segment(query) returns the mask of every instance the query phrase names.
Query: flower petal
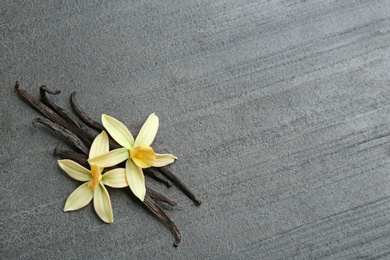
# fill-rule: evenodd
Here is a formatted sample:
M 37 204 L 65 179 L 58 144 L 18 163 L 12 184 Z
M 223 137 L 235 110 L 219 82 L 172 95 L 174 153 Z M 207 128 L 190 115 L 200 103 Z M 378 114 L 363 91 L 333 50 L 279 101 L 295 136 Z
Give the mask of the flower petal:
M 84 167 L 73 161 L 68 159 L 63 159 L 65 160 L 58 160 L 59 166 L 71 177 L 79 181 L 88 181 L 92 178 L 90 170 L 89 170 Z
M 109 141 L 107 133 L 103 130 L 102 133 L 97 136 L 94 140 L 91 146 L 89 154 L 89 159 L 102 155 L 109 152 Z
M 126 187 L 128 186 L 126 178 L 126 173 L 125 168 L 115 168 L 115 169 L 108 171 L 104 174 L 103 175 L 103 181 L 104 185 L 109 186 L 115 188 L 121 188 Z
M 89 164 L 95 164 L 100 167 L 104 168 L 105 167 L 110 167 L 116 165 L 125 160 L 129 157 L 129 152 L 127 148 L 119 148 L 102 155 L 88 160 Z
M 134 162 L 130 159 L 129 158 L 126 162 L 126 176 L 127 182 L 130 188 L 136 197 L 137 197 L 142 201 L 144 201 L 144 199 L 146 192 L 145 182 L 144 175 L 141 168 L 134 164 Z
M 156 135 L 158 129 L 159 123 L 159 119 L 154 113 L 150 115 L 149 116 L 143 125 L 135 141 L 134 146 L 135 147 L 142 145 L 145 145 L 150 146 L 153 141 Z
M 88 181 L 80 186 L 71 194 L 70 195 L 67 200 L 64 209 L 64 211 L 72 211 L 77 210 L 87 205 L 92 199 L 94 195 L 94 192 L 89 189 L 88 186 Z
M 171 154 L 159 154 L 155 153 L 155 162 L 153 163 L 153 167 L 162 167 L 172 163 L 177 159 L 177 157 Z
M 124 124 L 118 120 L 110 116 L 103 114 L 102 117 L 102 121 L 103 125 L 111 136 L 116 142 L 124 147 L 130 148 L 133 147 L 134 142 L 134 138 L 130 132 Z
M 130 151 L 130 154 L 133 161 L 138 167 L 143 168 L 148 168 L 152 166 L 155 160 L 155 153 L 153 149 L 149 146 L 143 145 L 136 147 Z
M 95 210 L 98 215 L 101 219 L 107 223 L 112 223 L 113 221 L 113 215 L 111 203 L 110 198 L 108 192 L 102 183 L 99 183 L 99 184 L 94 191 L 94 197 L 93 202 Z

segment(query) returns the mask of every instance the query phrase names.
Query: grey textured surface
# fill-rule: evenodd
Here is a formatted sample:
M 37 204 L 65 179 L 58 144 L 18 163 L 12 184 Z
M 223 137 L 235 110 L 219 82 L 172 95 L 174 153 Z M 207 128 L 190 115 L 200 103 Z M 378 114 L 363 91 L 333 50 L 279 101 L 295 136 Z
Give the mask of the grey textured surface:
M 323 259 L 390 258 L 390 2 L 386 0 L 358 1 L 243 1 L 114 1 L 24 1 L 20 3 L 6 0 L 1 3 L 1 173 L 1 259 L 8 259 L 252 259 Z M 110 190 L 116 222 L 108 226 L 96 217 L 91 204 L 78 212 L 62 213 L 65 199 L 79 184 L 61 172 L 52 153 L 55 146 L 63 146 L 63 141 L 43 127 L 33 128 L 30 120 L 39 115 L 20 100 L 12 88 L 18 79 L 27 90 L 37 95 L 40 84 L 63 90 L 63 94 L 52 99 L 68 109 L 68 94 L 77 89 L 79 102 L 97 119 L 102 112 L 113 115 L 124 122 L 136 133 L 149 113 L 157 112 L 161 125 L 154 147 L 159 151 L 168 151 L 180 157 L 171 169 L 185 181 L 203 201 L 202 207 L 196 207 L 180 191 L 147 182 L 180 204 L 167 210 L 182 232 L 183 240 L 179 248 L 172 247 L 173 236 L 166 228 L 120 190 Z

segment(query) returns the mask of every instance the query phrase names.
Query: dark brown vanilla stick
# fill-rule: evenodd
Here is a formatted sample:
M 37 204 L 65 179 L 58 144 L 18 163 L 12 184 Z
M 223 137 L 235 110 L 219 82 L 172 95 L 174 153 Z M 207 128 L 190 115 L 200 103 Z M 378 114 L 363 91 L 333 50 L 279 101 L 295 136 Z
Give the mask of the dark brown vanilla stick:
M 171 200 L 165 196 L 147 187 L 146 186 L 147 192 L 150 196 L 152 198 L 156 201 L 158 201 L 166 203 L 172 206 L 176 206 L 177 204 L 177 203 Z
M 76 127 L 80 129 L 82 129 L 80 125 L 68 112 L 54 104 L 47 96 L 46 93 L 52 94 L 53 95 L 57 95 L 61 93 L 61 91 L 59 90 L 51 90 L 46 87 L 48 86 L 42 85 L 40 88 L 40 97 L 41 101 L 49 107 L 63 118 L 68 122 L 72 124 Z
M 90 117 L 81 107 L 75 98 L 76 92 L 72 92 L 70 98 L 72 107 L 76 115 L 86 124 L 95 129 L 99 131 L 105 130 L 104 126 L 95 120 Z M 116 143 L 111 137 L 109 141 L 110 145 L 111 150 L 112 149 L 116 149 L 122 147 Z
M 15 89 L 20 95 L 22 97 L 26 100 L 27 103 L 31 105 L 40 112 L 46 117 L 52 121 L 62 125 L 69 125 L 67 122 L 51 109 L 44 104 L 29 93 L 20 87 L 20 83 L 21 82 L 17 81 L 15 87 Z
M 75 97 L 76 96 L 76 92 L 72 92 L 70 97 L 71 101 L 72 107 L 77 115 L 88 125 L 93 128 L 100 131 L 104 130 L 104 129 L 103 125 L 98 122 L 94 120 L 83 111 L 80 106 Z
M 34 127 L 36 123 L 38 123 L 46 126 L 59 133 L 79 149 L 86 154 L 90 153 L 89 152 L 89 148 L 83 143 L 81 139 L 80 139 L 74 134 L 70 131 L 64 127 L 56 123 L 54 123 L 47 119 L 43 118 L 37 118 L 33 120 Z
M 179 244 L 181 240 L 181 236 L 180 232 L 176 226 L 165 213 L 156 203 L 147 191 L 143 204 L 150 210 L 150 211 L 171 230 L 175 236 L 175 241 L 174 245 L 176 248 Z
M 65 150 L 57 147 L 54 151 L 54 154 L 60 157 L 72 160 L 87 168 L 89 168 L 90 167 L 87 161 L 88 157 L 87 155 L 78 153 L 73 151 Z
M 46 93 L 57 95 L 62 92 L 59 90 L 52 90 L 48 89 L 44 84 L 40 88 L 40 95 L 41 101 L 68 122 L 72 129 L 68 129 L 70 130 L 78 136 L 86 145 L 91 144 L 94 139 L 96 135 L 90 131 L 85 127 L 79 123 L 75 117 L 62 108 L 53 103 L 47 96 Z
M 167 178 L 170 180 L 181 190 L 198 206 L 200 206 L 202 202 L 195 197 L 195 196 L 189 188 L 176 176 L 173 173 L 166 169 L 162 167 L 160 168 L 153 168 L 157 170 Z
M 164 184 L 169 188 L 173 185 L 171 181 L 163 179 L 157 175 L 157 172 L 152 168 L 146 168 L 148 169 L 143 169 L 144 174 L 150 177 L 158 182 L 160 182 Z
M 73 127 L 64 119 L 54 111 L 46 105 L 26 91 L 22 88 L 21 89 L 20 83 L 21 82 L 17 81 L 15 87 L 15 89 L 20 95 L 22 97 L 27 101 L 27 103 L 31 105 L 40 112 L 46 117 L 57 124 L 62 126 L 70 131 L 71 131 L 77 136 L 84 141 L 86 146 L 90 146 L 91 142 L 88 140 L 83 140 L 81 132 L 76 129 Z

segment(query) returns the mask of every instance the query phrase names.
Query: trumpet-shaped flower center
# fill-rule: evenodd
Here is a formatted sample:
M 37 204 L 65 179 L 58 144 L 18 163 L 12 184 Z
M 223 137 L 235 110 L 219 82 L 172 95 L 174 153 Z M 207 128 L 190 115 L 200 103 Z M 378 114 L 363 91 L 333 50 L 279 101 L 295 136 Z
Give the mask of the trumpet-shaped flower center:
M 101 180 L 102 179 L 102 175 L 101 173 L 103 169 L 104 168 L 101 168 L 96 165 L 91 165 L 91 174 L 92 178 L 88 183 L 88 188 L 93 191 L 94 191 L 97 186 Z
M 129 150 L 129 153 L 130 157 L 137 166 L 141 168 L 147 168 L 151 167 L 154 163 L 156 158 L 156 155 L 154 151 L 150 146 L 146 145 L 141 145 L 136 147 Z

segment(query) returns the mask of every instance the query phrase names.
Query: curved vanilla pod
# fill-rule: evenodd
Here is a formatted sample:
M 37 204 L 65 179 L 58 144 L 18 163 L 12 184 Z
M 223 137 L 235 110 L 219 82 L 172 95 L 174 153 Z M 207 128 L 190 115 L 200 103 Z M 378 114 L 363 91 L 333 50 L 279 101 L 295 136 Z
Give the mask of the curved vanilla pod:
M 54 155 L 64 158 L 72 160 L 87 168 L 89 167 L 89 165 L 87 161 L 88 157 L 86 154 L 83 154 L 68 150 L 65 150 L 61 148 L 56 147 L 53 152 L 54 152 Z
M 155 169 L 165 176 L 166 178 L 170 180 L 185 194 L 198 206 L 199 206 L 203 203 L 199 200 L 198 200 L 191 190 L 176 176 L 173 173 L 166 169 L 161 167 L 162 168 L 153 168 Z
M 41 101 L 49 107 L 69 123 L 71 126 L 77 128 L 72 130 L 72 132 L 76 133 L 80 133 L 80 139 L 84 140 L 85 143 L 92 142 L 97 134 L 93 133 L 87 128 L 84 125 L 80 124 L 76 118 L 64 109 L 60 107 L 55 104 L 47 97 L 46 93 L 52 94 L 53 95 L 57 95 L 61 93 L 61 91 L 59 90 L 53 90 L 49 89 L 46 85 L 42 85 L 40 88 L 40 97 Z
M 151 213 L 152 213 L 161 221 L 172 231 L 175 236 L 175 240 L 174 245 L 176 247 L 178 246 L 181 240 L 181 236 L 180 232 L 176 226 L 166 214 L 156 203 L 153 199 L 148 192 L 147 192 L 145 196 L 143 204 L 148 208 Z
M 75 91 L 71 93 L 70 98 L 72 106 L 72 107 L 75 112 L 83 121 L 85 123 L 91 127 L 95 129 L 100 131 L 104 130 L 104 128 L 102 124 L 96 121 L 86 114 L 80 106 L 75 97 L 76 96 L 76 92 Z
M 62 135 L 65 139 L 69 141 L 75 146 L 87 155 L 89 153 L 89 149 L 83 142 L 80 138 L 64 127 L 45 118 L 36 118 L 33 120 L 33 124 L 35 127 L 36 123 L 38 123 L 44 125 L 48 127 Z
M 87 139 L 80 129 L 75 128 L 57 113 L 41 101 L 33 96 L 28 92 L 22 88 L 21 89 L 20 83 L 18 80 L 15 85 L 15 89 L 18 93 L 26 102 L 32 106 L 41 113 L 47 118 L 53 122 L 67 129 L 75 134 L 78 138 L 82 140 L 86 146 L 90 146 L 92 143 L 91 141 Z

